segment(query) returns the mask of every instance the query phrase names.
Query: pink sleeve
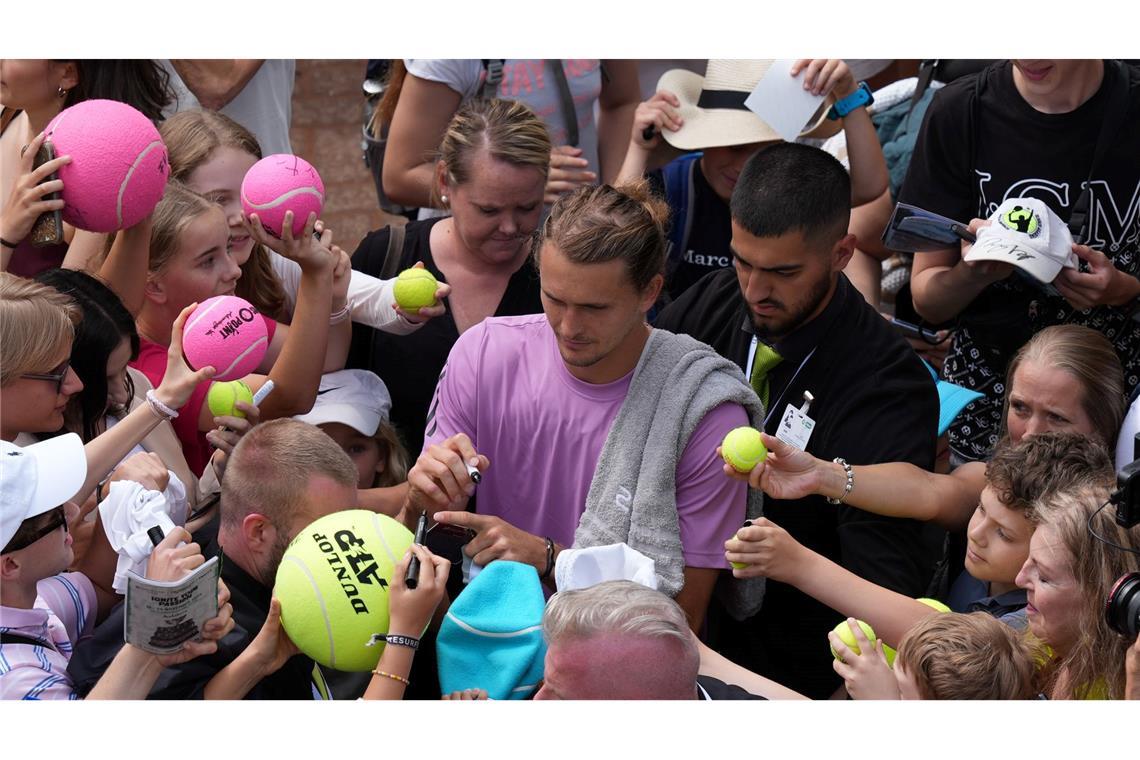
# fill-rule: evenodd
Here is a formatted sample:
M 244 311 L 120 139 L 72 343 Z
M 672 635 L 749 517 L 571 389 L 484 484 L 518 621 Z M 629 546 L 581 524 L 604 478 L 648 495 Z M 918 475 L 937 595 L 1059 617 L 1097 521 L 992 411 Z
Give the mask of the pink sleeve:
M 93 584 L 83 573 L 70 572 L 43 579 L 37 583 L 37 592 L 36 607 L 49 609 L 59 620 L 66 630 L 68 639 L 73 645 L 94 630 L 97 607 L 97 599 Z
M 480 382 L 479 373 L 486 331 L 484 323 L 471 328 L 461 335 L 450 351 L 448 359 L 440 375 L 428 413 L 423 450 L 460 432 L 466 433 L 478 450 L 476 424 L 477 399 L 476 392 Z
M 274 336 L 278 325 L 277 321 L 263 315 L 262 316 L 263 320 L 265 323 L 267 331 L 267 345 L 272 342 Z
M 745 409 L 736 403 L 724 403 L 708 413 L 691 436 L 677 468 L 677 506 L 685 566 L 708 568 L 727 568 L 723 545 L 743 523 L 746 514 L 747 484 L 733 480 L 723 474 L 723 460 L 714 452 L 730 429 L 750 424 Z

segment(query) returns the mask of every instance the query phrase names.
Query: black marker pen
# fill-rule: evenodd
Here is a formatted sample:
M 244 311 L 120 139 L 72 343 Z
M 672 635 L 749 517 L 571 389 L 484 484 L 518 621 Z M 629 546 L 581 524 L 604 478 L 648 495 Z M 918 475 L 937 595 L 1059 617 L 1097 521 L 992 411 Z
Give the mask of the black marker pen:
M 418 585 L 418 578 L 421 566 L 419 557 L 413 553 L 405 577 L 405 583 L 408 589 L 416 589 Z M 426 511 L 421 513 L 418 519 L 413 541 L 414 544 L 422 546 L 426 538 L 427 526 Z

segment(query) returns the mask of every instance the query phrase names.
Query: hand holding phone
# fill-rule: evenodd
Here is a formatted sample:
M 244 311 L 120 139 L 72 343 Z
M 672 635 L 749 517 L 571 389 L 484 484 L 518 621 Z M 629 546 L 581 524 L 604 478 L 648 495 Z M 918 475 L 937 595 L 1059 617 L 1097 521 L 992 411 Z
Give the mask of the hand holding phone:
M 5 205 L 3 218 L 0 222 L 0 232 L 6 247 L 13 248 L 24 240 L 34 236 L 40 245 L 48 244 L 53 240 L 63 241 L 61 212 L 64 203 L 58 196 L 64 185 L 55 175 L 60 167 L 70 162 L 70 157 L 54 157 L 52 147 L 41 133 L 22 152 L 18 176 Z M 59 235 L 55 234 L 57 217 Z M 43 216 L 47 217 L 47 221 L 40 221 Z
M 61 201 L 58 207 L 42 212 L 34 222 L 29 236 L 33 245 L 40 247 L 64 243 L 61 209 L 63 205 Z M 33 164 L 33 172 L 56 158 L 53 144 L 46 139 L 37 151 Z M 53 171 L 37 183 L 37 189 L 46 190 L 45 185 L 52 183 L 51 187 L 62 186 L 57 173 Z M 41 198 L 45 201 L 59 201 L 60 191 L 47 191 Z

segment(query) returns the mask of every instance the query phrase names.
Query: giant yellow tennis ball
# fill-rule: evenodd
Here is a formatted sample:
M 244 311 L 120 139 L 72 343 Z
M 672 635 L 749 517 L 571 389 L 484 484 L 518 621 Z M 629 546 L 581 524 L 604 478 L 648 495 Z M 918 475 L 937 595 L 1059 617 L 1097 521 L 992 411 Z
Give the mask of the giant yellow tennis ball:
M 414 536 L 404 526 L 391 518 L 368 510 L 353 509 L 326 515 L 303 529 L 288 546 L 277 571 L 274 595 L 280 600 L 282 625 L 290 638 L 303 653 L 322 665 L 342 671 L 367 672 L 375 668 L 383 649 L 389 623 L 388 591 L 396 565 L 411 545 Z
M 400 272 L 394 285 L 394 296 L 399 306 L 406 311 L 417 314 L 420 308 L 437 306 L 435 295 L 438 285 L 436 278 L 428 270 L 421 268 L 411 268 Z
M 739 427 L 730 431 L 723 440 L 721 447 L 722 456 L 726 462 L 739 472 L 749 472 L 761 461 L 767 456 L 767 450 L 762 441 L 760 431 L 750 427 Z
M 856 656 L 862 653 L 857 643 L 854 633 L 845 619 L 832 630 L 839 636 L 841 640 Z M 871 626 L 867 623 L 861 620 L 856 620 L 857 623 L 869 641 L 873 646 L 876 636 Z M 835 659 L 842 660 L 834 647 L 829 645 L 830 651 Z
M 235 406 L 238 400 L 252 405 L 253 399 L 252 391 L 244 381 L 237 380 L 228 382 L 215 382 L 211 384 L 207 396 L 207 404 L 211 414 L 215 416 L 231 416 L 244 419 L 247 415 Z
M 929 598 L 918 598 L 916 601 L 920 602 L 940 612 L 949 612 L 951 611 L 949 607 L 943 603 L 937 600 Z

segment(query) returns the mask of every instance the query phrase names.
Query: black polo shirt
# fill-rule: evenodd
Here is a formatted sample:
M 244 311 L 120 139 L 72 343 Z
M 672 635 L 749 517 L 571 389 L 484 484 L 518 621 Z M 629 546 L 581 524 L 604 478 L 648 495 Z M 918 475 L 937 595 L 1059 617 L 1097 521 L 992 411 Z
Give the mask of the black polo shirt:
M 933 380 L 912 349 L 865 300 L 842 274 L 830 303 L 816 319 L 779 341 L 775 347 L 786 359 L 768 374 L 771 409 L 764 430 L 774 435 L 788 403 L 799 407 L 806 389 L 816 398 L 808 413 L 816 422 L 807 450 L 819 459 L 843 458 L 850 463 L 909 462 L 925 469 L 933 468 L 939 402 Z M 942 531 L 916 521 L 878 516 L 855 508 L 828 504 L 822 495 L 791 501 L 765 498 L 764 515 L 787 530 L 800 543 L 873 582 L 912 597 L 924 596 L 934 567 L 941 556 Z M 844 617 L 788 585 L 769 580 L 763 608 L 756 616 L 741 623 L 730 619 L 714 600 L 709 613 L 708 644 L 733 661 L 815 699 L 828 696 L 841 682 L 832 669 L 826 634 Z M 750 313 L 741 295 L 734 268 L 706 276 L 661 313 L 655 326 L 696 337 L 745 369 L 753 334 Z
M 221 577 L 229 589 L 235 626 L 218 644 L 217 651 L 164 670 L 149 694 L 149 699 L 200 699 L 208 682 L 245 649 L 260 630 L 269 612 L 271 591 L 243 570 L 237 563 L 223 555 L 217 537 L 219 518 L 215 518 L 194 534 L 194 539 L 200 546 L 205 557 L 219 556 L 222 561 Z M 68 668 L 78 691 L 85 696 L 100 678 L 123 644 L 123 617 L 125 605 L 121 604 L 95 629 L 94 637 L 77 647 Z M 296 655 L 286 662 L 281 669 L 265 678 L 251 689 L 245 699 L 312 699 L 314 695 L 312 679 L 314 662 L 304 655 Z

